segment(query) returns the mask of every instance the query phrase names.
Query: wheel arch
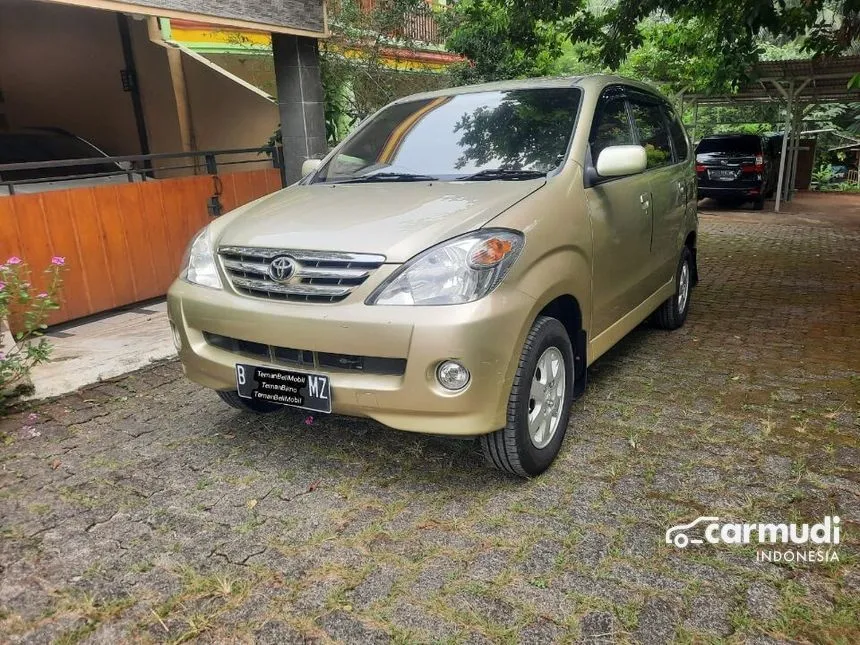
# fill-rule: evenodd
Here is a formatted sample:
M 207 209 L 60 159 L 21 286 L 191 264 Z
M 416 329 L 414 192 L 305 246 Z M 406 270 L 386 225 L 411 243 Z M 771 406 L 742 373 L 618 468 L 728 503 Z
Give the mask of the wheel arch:
M 534 312 L 529 323 L 529 329 L 538 317 L 547 316 L 559 320 L 565 328 L 573 346 L 574 356 L 574 396 L 578 396 L 583 393 L 586 384 L 587 366 L 587 334 L 583 319 L 583 311 L 579 300 L 570 293 L 562 293 L 545 302 L 539 310 Z
M 692 271 L 693 285 L 697 285 L 699 278 L 697 259 L 697 231 L 693 230 L 688 233 L 683 244 L 688 248 L 689 248 L 692 256 Z

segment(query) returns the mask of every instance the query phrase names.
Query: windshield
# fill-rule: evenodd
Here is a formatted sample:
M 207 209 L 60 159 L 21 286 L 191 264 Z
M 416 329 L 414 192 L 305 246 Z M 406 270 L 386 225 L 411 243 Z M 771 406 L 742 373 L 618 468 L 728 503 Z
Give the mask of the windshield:
M 430 179 L 449 180 L 465 179 L 481 173 L 483 179 L 519 179 L 542 175 L 557 167 L 563 159 L 572 133 L 579 105 L 580 90 L 576 88 L 543 88 L 535 89 L 478 92 L 410 101 L 389 106 L 348 139 L 335 157 L 319 171 L 314 182 L 334 183 L 347 181 L 424 180 Z
M 101 157 L 103 154 L 84 142 L 72 136 L 47 132 L 24 132 L 20 133 L 0 133 L 0 165 L 16 163 L 40 162 Z M 77 166 L 9 171 L 0 171 L 3 181 L 21 181 L 112 172 L 118 172 L 118 167 L 112 163 Z

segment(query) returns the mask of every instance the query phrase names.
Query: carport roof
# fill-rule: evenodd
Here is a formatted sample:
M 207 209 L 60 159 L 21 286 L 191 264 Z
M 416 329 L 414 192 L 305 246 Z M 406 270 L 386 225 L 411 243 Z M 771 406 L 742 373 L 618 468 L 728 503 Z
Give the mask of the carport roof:
M 41 0 L 48 2 L 58 3 L 146 16 L 181 19 L 211 23 L 233 28 L 285 33 L 320 38 L 329 36 L 323 0 Z
M 860 56 L 817 58 L 759 62 L 752 70 L 751 79 L 734 94 L 685 94 L 684 100 L 691 100 L 703 105 L 764 102 L 769 101 L 784 101 L 784 96 L 775 85 L 779 85 L 786 89 L 793 83 L 796 91 L 803 86 L 795 96 L 795 101 L 802 103 L 842 103 L 860 100 L 860 92 L 856 89 L 848 89 L 848 82 L 855 74 L 860 73 Z

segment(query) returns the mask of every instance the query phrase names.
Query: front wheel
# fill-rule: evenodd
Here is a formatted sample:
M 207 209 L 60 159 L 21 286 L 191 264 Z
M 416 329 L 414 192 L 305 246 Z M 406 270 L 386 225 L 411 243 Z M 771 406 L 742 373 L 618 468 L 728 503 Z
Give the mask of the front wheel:
M 508 403 L 506 426 L 502 429 L 479 438 L 486 461 L 500 470 L 523 477 L 535 476 L 546 470 L 557 456 L 566 432 L 574 388 L 574 356 L 571 341 L 564 326 L 555 318 L 539 316 L 527 336 L 519 361 Z
M 675 294 L 666 300 L 653 314 L 653 320 L 657 327 L 668 330 L 674 330 L 681 327 L 685 322 L 689 307 L 692 284 L 692 254 L 688 246 L 684 246 L 675 276 Z

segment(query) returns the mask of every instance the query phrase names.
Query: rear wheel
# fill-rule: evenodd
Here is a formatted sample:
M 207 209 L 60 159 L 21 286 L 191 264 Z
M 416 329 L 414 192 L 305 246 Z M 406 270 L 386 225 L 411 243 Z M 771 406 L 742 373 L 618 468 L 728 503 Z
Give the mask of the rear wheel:
M 530 330 L 521 353 L 508 403 L 506 427 L 500 430 L 479 438 L 486 460 L 500 470 L 524 477 L 536 476 L 548 468 L 558 454 L 566 432 L 574 388 L 574 358 L 572 344 L 564 326 L 555 318 L 539 316 Z
M 268 402 L 242 398 L 235 391 L 218 391 L 217 394 L 222 400 L 233 408 L 248 412 L 259 414 L 264 414 L 276 412 L 283 410 L 283 406 Z
M 684 246 L 676 273 L 676 285 L 675 294 L 666 300 L 653 314 L 653 322 L 662 329 L 673 330 L 682 326 L 686 320 L 693 281 L 693 273 L 692 254 L 689 247 Z

